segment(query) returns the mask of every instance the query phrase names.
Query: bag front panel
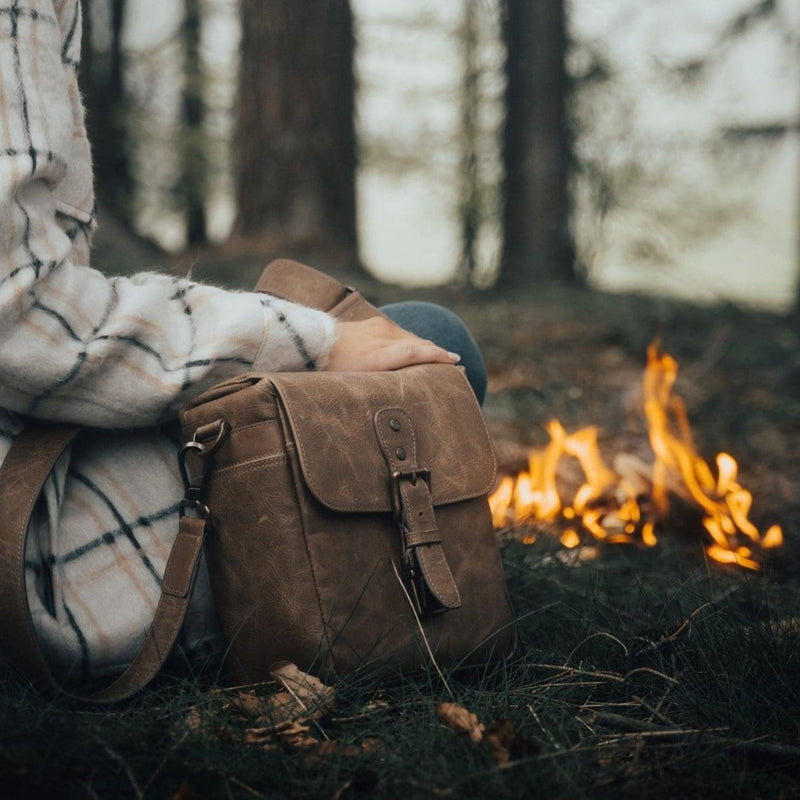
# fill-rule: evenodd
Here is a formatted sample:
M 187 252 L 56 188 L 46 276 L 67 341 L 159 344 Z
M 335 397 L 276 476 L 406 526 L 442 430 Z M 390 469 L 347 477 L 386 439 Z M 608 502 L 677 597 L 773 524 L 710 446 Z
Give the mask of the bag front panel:
M 437 508 L 435 513 L 444 551 L 461 597 L 461 606 L 430 617 L 417 618 L 401 581 L 402 536 L 396 521 L 388 514 L 342 514 L 330 511 L 300 487 L 308 547 L 321 610 L 330 643 L 332 672 L 325 677 L 347 674 L 355 670 L 390 664 L 406 671 L 430 665 L 429 646 L 439 664 L 471 664 L 510 652 L 515 642 L 511 608 L 486 498 L 478 498 Z

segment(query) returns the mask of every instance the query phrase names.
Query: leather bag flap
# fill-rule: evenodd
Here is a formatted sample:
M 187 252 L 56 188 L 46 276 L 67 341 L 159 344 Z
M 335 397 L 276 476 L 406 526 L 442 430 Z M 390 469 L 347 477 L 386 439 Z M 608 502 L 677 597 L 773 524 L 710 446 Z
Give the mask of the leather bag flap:
M 445 365 L 419 365 L 392 372 L 338 373 L 272 373 L 268 378 L 279 398 L 281 411 L 296 446 L 304 478 L 311 493 L 324 505 L 338 512 L 387 512 L 393 510 L 390 473 L 378 442 L 374 419 L 377 413 L 386 408 L 401 408 L 410 416 L 416 440 L 417 466 L 429 470 L 432 500 L 435 506 L 485 495 L 493 485 L 496 469 L 493 447 L 480 409 L 461 368 Z

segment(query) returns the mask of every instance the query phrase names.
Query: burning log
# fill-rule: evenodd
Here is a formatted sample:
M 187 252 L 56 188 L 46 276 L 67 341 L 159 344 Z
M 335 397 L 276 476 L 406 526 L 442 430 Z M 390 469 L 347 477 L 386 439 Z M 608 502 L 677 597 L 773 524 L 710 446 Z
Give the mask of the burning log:
M 712 559 L 758 570 L 757 552 L 781 546 L 783 539 L 781 527 L 773 525 L 762 535 L 748 517 L 753 496 L 738 483 L 738 462 L 725 452 L 716 456 L 716 475 L 696 451 L 685 407 L 681 398 L 671 393 L 679 369 L 676 361 L 651 344 L 643 380 L 644 408 L 654 460 L 651 465 L 632 455 L 621 454 L 615 457 L 613 470 L 606 466 L 597 444 L 597 429 L 589 426 L 569 435 L 556 419 L 548 423 L 549 445 L 528 454 L 528 470 L 504 478 L 489 500 L 496 529 L 526 525 L 523 541 L 531 544 L 537 537 L 530 524 L 555 528 L 564 547 L 576 547 L 588 536 L 607 543 L 634 543 L 653 547 L 657 542 L 656 527 L 663 527 L 679 508 L 692 522 L 690 527 L 704 532 L 709 541 L 705 550 Z M 571 464 L 574 475 L 576 462 L 580 469 L 579 481 L 565 480 L 565 464 Z

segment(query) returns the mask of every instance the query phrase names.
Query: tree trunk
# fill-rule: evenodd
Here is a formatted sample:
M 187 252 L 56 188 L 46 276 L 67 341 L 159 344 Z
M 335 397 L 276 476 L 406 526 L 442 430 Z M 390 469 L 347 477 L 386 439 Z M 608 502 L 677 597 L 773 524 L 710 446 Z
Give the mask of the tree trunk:
M 355 201 L 356 152 L 354 126 L 353 22 L 348 0 L 271 0 L 241 0 L 242 35 L 236 143 L 237 158 L 236 191 L 238 204 L 237 233 L 244 236 L 274 233 L 295 239 L 322 238 L 352 249 L 356 248 Z
M 186 240 L 189 245 L 204 244 L 207 240 L 205 209 L 207 163 L 205 150 L 203 80 L 200 52 L 201 15 L 200 0 L 185 0 L 185 17 L 183 27 L 185 61 L 184 70 L 184 83 L 181 112 L 182 124 L 181 136 L 183 143 L 181 150 L 182 168 L 181 180 L 177 192 L 186 222 Z
M 571 148 L 566 121 L 568 86 L 565 64 L 567 43 L 565 0 L 504 0 L 504 34 L 507 50 L 506 118 L 503 145 L 505 175 L 504 196 L 504 253 L 499 285 L 517 287 L 548 278 L 571 283 L 577 279 L 573 244 L 569 228 L 570 206 L 568 180 Z
M 476 9 L 474 0 L 463 0 L 464 17 L 461 32 L 463 71 L 461 83 L 460 134 L 461 155 L 460 164 L 460 214 L 462 251 L 459 272 L 463 282 L 469 282 L 476 270 L 477 263 L 476 248 L 482 212 L 478 170 L 478 135 L 479 93 L 478 89 L 479 73 L 477 62 L 478 34 Z
M 127 220 L 130 216 L 133 188 L 125 114 L 125 89 L 124 85 L 125 57 L 122 40 L 127 0 L 113 0 L 110 5 L 110 48 L 108 53 L 96 54 L 91 51 L 92 3 L 85 2 L 85 27 L 83 43 L 82 88 L 87 108 L 87 127 L 93 150 L 98 200 L 116 217 Z

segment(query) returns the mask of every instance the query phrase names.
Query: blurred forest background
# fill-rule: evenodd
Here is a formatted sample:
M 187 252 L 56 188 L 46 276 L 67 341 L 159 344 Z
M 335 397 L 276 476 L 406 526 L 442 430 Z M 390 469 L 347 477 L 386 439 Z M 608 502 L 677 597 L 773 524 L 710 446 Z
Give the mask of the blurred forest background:
M 211 261 L 236 285 L 241 265 L 283 254 L 335 270 L 365 270 L 383 281 L 409 285 L 453 283 L 485 289 L 521 289 L 549 282 L 661 292 L 702 302 L 726 300 L 784 312 L 800 308 L 800 0 L 738 0 L 700 4 L 684 0 L 448 0 L 442 3 L 353 0 L 84 0 L 85 28 L 82 82 L 95 158 L 100 216 L 96 266 L 116 273 L 158 264 L 179 270 Z

